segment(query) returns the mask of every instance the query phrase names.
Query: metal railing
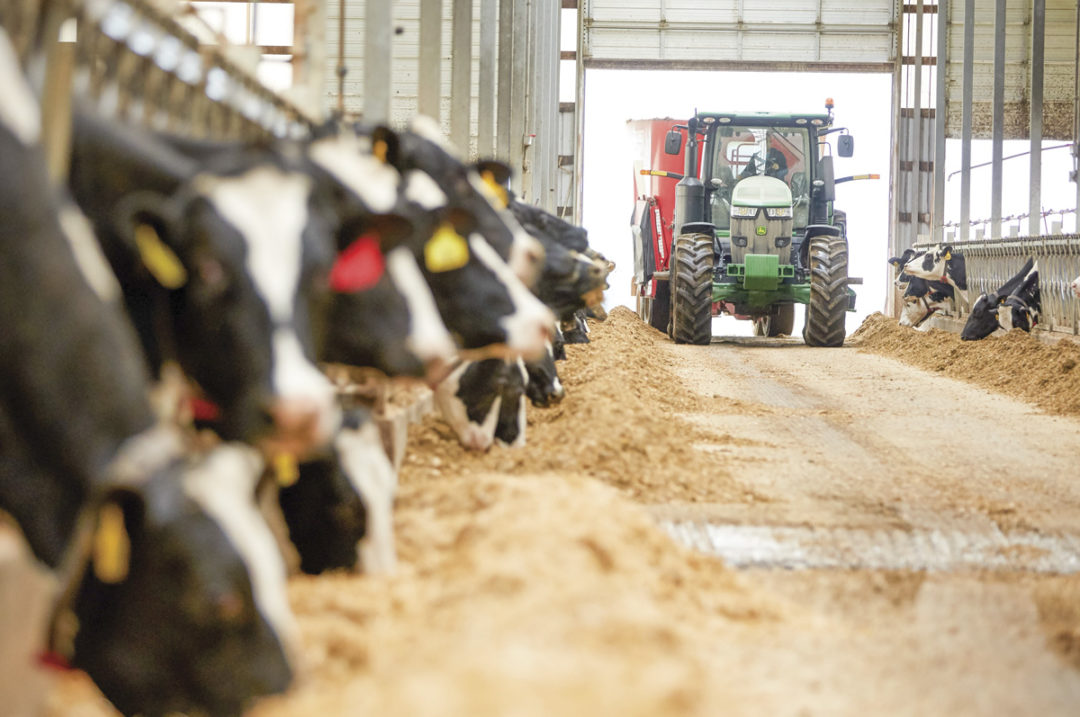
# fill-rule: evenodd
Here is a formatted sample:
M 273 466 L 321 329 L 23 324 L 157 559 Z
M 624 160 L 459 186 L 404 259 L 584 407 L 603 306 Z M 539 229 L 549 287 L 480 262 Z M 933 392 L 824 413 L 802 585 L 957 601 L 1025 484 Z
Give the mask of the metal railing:
M 965 256 L 968 288 L 967 293 L 968 304 L 958 299 L 955 312 L 950 311 L 945 314 L 963 319 L 970 310 L 970 306 L 981 293 L 988 293 L 997 289 L 1020 270 L 1028 257 L 1033 257 L 1038 263 L 1042 311 L 1038 329 L 1080 335 L 1080 300 L 1072 292 L 1070 284 L 1080 273 L 1080 234 L 1057 234 L 1051 235 L 947 242 L 955 252 L 961 253 Z M 935 244 L 916 244 L 915 249 L 928 249 Z
M 43 95 L 43 113 L 48 117 L 50 104 L 59 102 L 62 110 L 71 93 L 80 100 L 90 102 L 108 116 L 190 136 L 218 139 L 252 139 L 307 135 L 316 118 L 262 85 L 253 73 L 229 56 L 228 48 L 200 45 L 198 39 L 167 12 L 148 0 L 0 0 L 0 20 Z M 56 42 L 62 25 L 72 19 L 75 23 L 74 43 Z

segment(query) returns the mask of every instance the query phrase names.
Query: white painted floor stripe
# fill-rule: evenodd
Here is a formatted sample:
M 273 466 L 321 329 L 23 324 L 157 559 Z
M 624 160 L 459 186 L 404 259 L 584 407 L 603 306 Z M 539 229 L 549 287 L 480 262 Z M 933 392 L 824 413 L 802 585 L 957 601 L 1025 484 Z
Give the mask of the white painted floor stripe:
M 664 521 L 660 524 L 676 541 L 699 551 L 717 556 L 737 567 L 775 567 L 791 569 L 819 568 L 947 571 L 972 570 L 1015 571 L 1063 574 L 1080 572 L 1080 550 L 1075 536 L 1022 532 L 1004 533 L 995 527 L 985 531 L 969 532 L 934 530 L 872 530 L 726 525 L 689 521 Z

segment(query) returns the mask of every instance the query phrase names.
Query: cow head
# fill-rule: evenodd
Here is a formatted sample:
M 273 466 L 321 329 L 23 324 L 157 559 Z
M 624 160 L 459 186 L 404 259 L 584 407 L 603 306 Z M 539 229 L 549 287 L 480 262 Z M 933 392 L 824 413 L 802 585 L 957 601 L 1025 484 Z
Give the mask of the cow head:
M 905 266 L 914 259 L 923 255 L 925 251 L 908 248 L 898 257 L 892 257 L 888 259 L 888 263 L 895 268 L 894 286 L 902 292 L 906 292 L 911 278 L 904 270 Z
M 1001 286 L 997 291 L 981 295 L 976 301 L 961 334 L 962 340 L 978 340 L 990 335 L 999 328 L 1027 327 L 1027 331 L 1036 322 L 1039 308 L 1038 279 L 1038 268 L 1033 258 L 1029 258 L 1018 272 Z
M 934 314 L 950 307 L 954 294 L 952 287 L 948 284 L 941 282 L 930 282 L 913 276 L 903 298 L 903 306 L 899 322 L 901 326 L 919 327 L 923 324 Z
M 966 271 L 966 260 L 962 254 L 954 251 L 950 245 L 941 245 L 934 249 L 921 254 L 915 253 L 903 267 L 903 272 L 912 276 L 949 283 L 959 290 L 967 290 Z
M 383 449 L 377 428 L 365 413 L 353 412 L 345 417 L 345 424 L 333 441 L 331 455 L 301 464 L 296 481 L 281 488 L 279 498 L 291 541 L 299 553 L 301 570 L 310 574 L 317 574 L 329 569 L 361 567 L 365 572 L 389 572 L 396 564 L 392 525 L 392 510 L 396 486 L 396 475 Z
M 535 406 L 544 407 L 561 402 L 565 395 L 565 390 L 559 378 L 555 361 L 555 351 L 554 346 L 550 341 L 546 352 L 540 360 L 525 363 L 528 376 L 528 381 L 526 387 L 526 394 Z
M 297 646 L 295 625 L 285 595 L 285 567 L 272 535 L 255 506 L 253 492 L 262 464 L 252 449 L 224 444 L 195 465 L 186 466 L 179 459 L 161 466 L 144 483 L 112 488 L 85 510 L 64 573 L 68 583 L 55 611 L 50 638 L 51 648 L 88 673 L 109 700 L 124 714 L 204 713 L 213 715 L 240 714 L 253 697 L 283 692 L 291 683 Z
M 269 161 L 259 161 L 235 172 L 199 174 L 172 198 L 149 201 L 142 194 L 124 218 L 147 268 L 168 291 L 168 307 L 175 353 L 186 372 L 221 409 L 216 429 L 228 440 L 261 441 L 270 452 L 304 453 L 328 442 L 340 418 L 331 385 L 315 365 L 316 348 L 329 295 L 327 278 L 334 256 L 325 219 L 311 209 L 312 183 L 307 175 Z

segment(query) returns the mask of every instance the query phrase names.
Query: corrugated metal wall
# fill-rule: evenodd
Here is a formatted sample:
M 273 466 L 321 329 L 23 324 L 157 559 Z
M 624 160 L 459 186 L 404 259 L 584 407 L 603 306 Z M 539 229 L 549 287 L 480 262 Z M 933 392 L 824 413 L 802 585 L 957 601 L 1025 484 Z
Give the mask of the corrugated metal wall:
M 1045 38 L 1044 42 L 1043 139 L 1066 140 L 1072 138 L 1077 0 L 1046 0 Z M 1027 139 L 1029 126 L 1032 3 L 1028 0 L 1010 0 L 1006 7 L 1005 82 L 1004 139 Z M 991 138 L 992 129 L 992 106 L 995 0 L 975 0 L 972 126 L 972 137 L 979 139 Z M 947 133 L 950 138 L 961 136 L 963 52 L 964 0 L 950 0 L 949 63 L 947 74 Z
M 775 0 L 767 3 L 736 0 L 584 0 L 585 59 L 589 66 L 643 62 L 692 63 L 705 67 L 725 63 L 795 63 L 867 65 L 864 69 L 887 70 L 895 55 L 894 30 L 898 11 L 895 0 Z

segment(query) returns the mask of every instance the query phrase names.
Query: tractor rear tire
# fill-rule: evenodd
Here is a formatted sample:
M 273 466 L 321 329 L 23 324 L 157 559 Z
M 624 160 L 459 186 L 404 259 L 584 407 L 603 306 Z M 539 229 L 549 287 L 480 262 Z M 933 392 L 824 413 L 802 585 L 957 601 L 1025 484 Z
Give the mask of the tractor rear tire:
M 845 338 L 845 320 L 848 303 L 847 281 L 848 277 L 848 247 L 845 238 L 829 236 L 814 236 L 809 243 L 810 295 L 806 311 L 806 318 L 803 334 L 804 341 L 808 346 L 823 347 L 840 347 Z
M 704 234 L 686 234 L 677 236 L 672 260 L 674 267 L 672 274 L 672 330 L 674 342 L 706 345 L 711 342 L 712 334 L 711 326 L 712 310 L 714 249 L 712 237 Z
M 776 316 L 770 315 L 756 317 L 753 321 L 753 336 L 775 337 L 782 335 L 790 335 L 794 325 L 794 304 L 780 304 L 777 308 Z

